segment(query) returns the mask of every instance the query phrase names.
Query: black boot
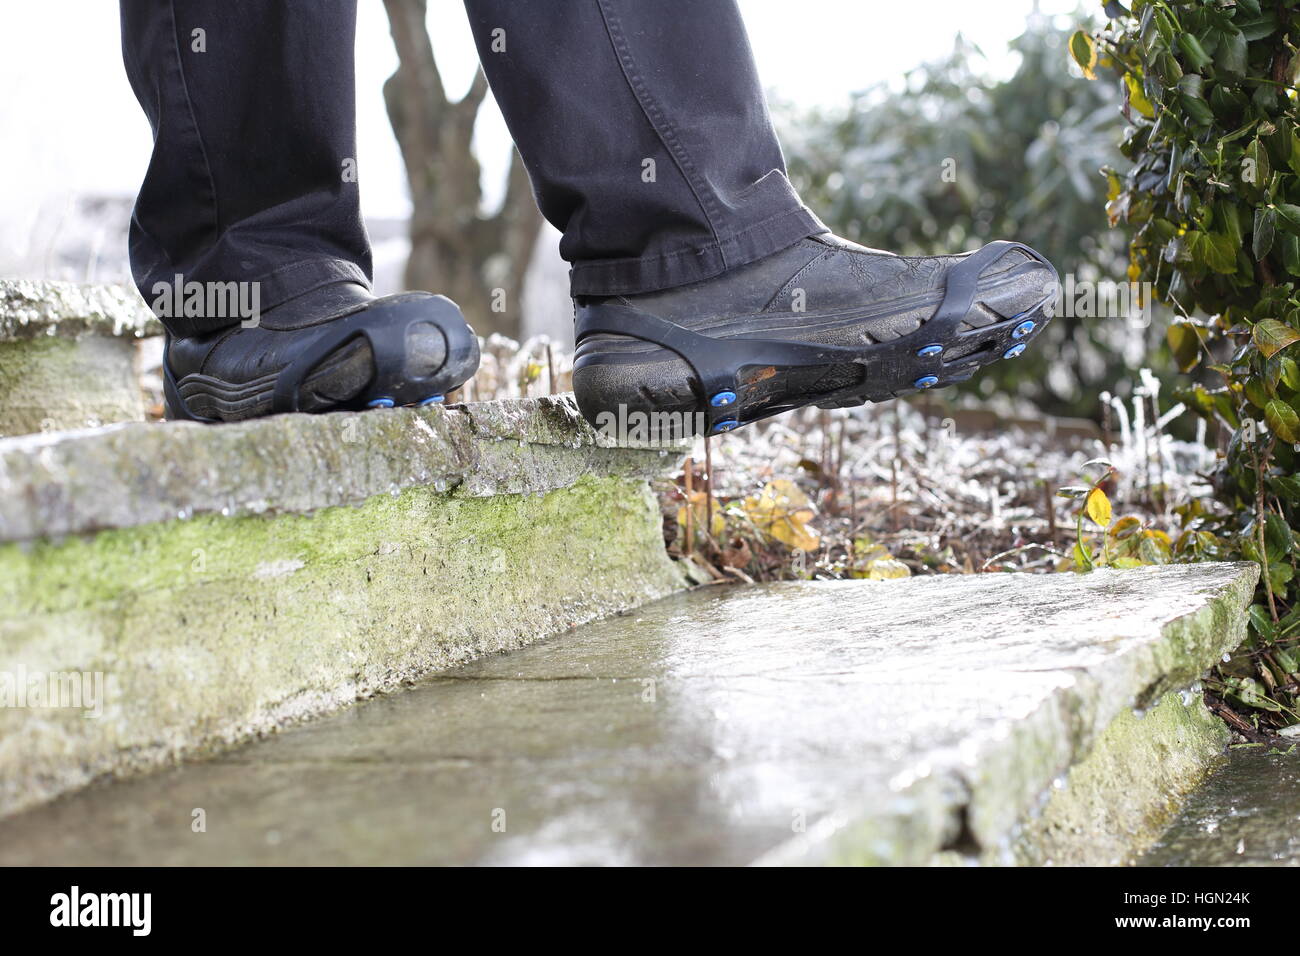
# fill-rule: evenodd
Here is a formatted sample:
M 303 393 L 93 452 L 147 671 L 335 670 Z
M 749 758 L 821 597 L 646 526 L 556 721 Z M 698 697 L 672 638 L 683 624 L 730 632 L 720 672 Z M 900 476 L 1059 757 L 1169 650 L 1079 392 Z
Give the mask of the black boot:
M 245 325 L 237 322 L 223 329 L 192 337 L 168 337 L 163 364 L 168 417 L 207 421 L 234 421 L 281 412 L 312 412 L 435 403 L 475 374 L 479 359 L 479 342 L 454 303 L 442 296 L 419 292 L 376 298 L 360 283 L 340 283 L 316 289 L 276 306 Z
M 981 366 L 1018 355 L 1050 319 L 1059 278 L 1050 263 L 1034 250 L 1013 242 L 994 242 L 964 255 L 910 258 L 866 248 L 827 234 L 804 239 L 771 256 L 701 282 L 649 294 L 577 299 L 574 389 L 583 415 L 597 428 L 611 427 L 632 414 L 657 437 L 724 431 L 801 406 L 843 407 L 884 401 L 925 388 L 941 387 L 968 379 Z

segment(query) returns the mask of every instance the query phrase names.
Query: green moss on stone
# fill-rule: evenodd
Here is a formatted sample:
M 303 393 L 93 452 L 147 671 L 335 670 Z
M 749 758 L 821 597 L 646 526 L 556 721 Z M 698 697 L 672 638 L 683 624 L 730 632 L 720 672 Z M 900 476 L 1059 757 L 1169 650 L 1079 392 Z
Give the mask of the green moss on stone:
M 144 420 L 143 398 L 133 369 L 134 340 L 90 335 L 79 338 L 47 337 L 0 343 L 0 437 L 86 427 L 93 424 Z
M 1166 694 L 1143 716 L 1126 710 L 1110 724 L 1084 760 L 1073 767 L 1059 788 L 1053 788 L 1041 813 L 1026 824 L 1016 841 L 1015 858 L 1021 864 L 1112 865 L 1125 862 L 1151 845 L 1176 814 L 1185 795 L 1222 762 L 1229 735 L 1224 724 L 1207 710 L 1200 695 Z
M 75 711 L 48 711 L 36 722 L 21 710 L 0 710 L 0 813 L 96 776 L 240 739 L 473 657 L 518 647 L 546 634 L 668 593 L 683 584 L 663 549 L 658 509 L 645 482 L 588 476 L 571 487 L 543 494 L 470 498 L 418 488 L 308 515 L 205 517 L 111 531 L 92 536 L 0 546 L 0 669 L 93 671 L 109 674 L 109 700 L 103 718 L 88 721 Z

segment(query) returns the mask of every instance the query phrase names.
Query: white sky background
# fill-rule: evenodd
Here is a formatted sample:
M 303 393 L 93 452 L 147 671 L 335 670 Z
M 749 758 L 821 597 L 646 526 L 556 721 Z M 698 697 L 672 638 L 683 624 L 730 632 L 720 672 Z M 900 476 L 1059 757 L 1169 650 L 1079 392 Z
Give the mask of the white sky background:
M 0 116 L 0 262 L 23 245 L 36 215 L 69 193 L 133 195 L 146 168 L 151 146 L 148 126 L 135 101 L 121 65 L 117 3 L 112 0 L 7 0 L 0 15 Z M 882 0 L 740 0 L 762 79 L 772 95 L 803 105 L 844 103 L 849 92 L 896 77 L 916 64 L 947 54 L 958 31 L 983 49 L 994 72 L 1007 73 L 1015 66 L 1005 43 L 1020 33 L 1035 0 L 912 0 L 903 4 Z M 409 208 L 402 164 L 383 106 L 381 86 L 397 63 L 380 0 L 360 0 L 357 46 L 359 165 L 363 210 L 368 216 L 403 216 Z M 430 0 L 429 24 L 440 69 L 453 98 L 462 94 L 472 79 L 476 58 L 460 0 Z M 508 157 L 508 135 L 494 104 L 482 110 L 475 137 L 489 202 L 498 197 Z M 1079 7 L 1079 0 L 1039 0 L 1043 13 L 1067 14 Z

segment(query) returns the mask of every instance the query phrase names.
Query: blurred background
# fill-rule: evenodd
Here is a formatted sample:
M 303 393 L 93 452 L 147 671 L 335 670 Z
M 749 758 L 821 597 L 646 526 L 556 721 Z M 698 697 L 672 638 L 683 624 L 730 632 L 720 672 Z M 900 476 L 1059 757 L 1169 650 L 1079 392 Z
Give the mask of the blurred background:
M 794 181 L 811 207 L 837 232 L 859 242 L 914 255 L 973 249 L 991 238 L 1016 238 L 1035 245 L 1078 280 L 1125 279 L 1124 239 L 1106 226 L 1104 165 L 1124 166 L 1116 147 L 1122 126 L 1115 79 L 1083 80 L 1065 48 L 1070 32 L 1089 21 L 1076 0 L 915 0 L 907 4 L 822 0 L 792 17 L 790 5 L 772 0 L 740 0 Z M 519 204 L 531 203 L 526 190 L 509 190 L 513 148 L 493 99 L 462 104 L 478 66 L 462 8 L 457 0 L 429 0 L 425 25 L 448 100 L 442 115 L 473 109 L 472 137 L 424 160 L 442 180 L 470 177 L 439 196 L 413 196 L 383 91 L 397 64 L 387 6 L 382 0 L 360 0 L 357 47 L 359 166 L 363 210 L 374 246 L 377 292 L 429 287 L 457 297 L 479 331 L 523 339 L 542 334 L 564 347 L 572 338 L 565 263 L 558 258 L 556 232 Z M 120 60 L 116 4 L 106 0 L 53 0 L 7 7 L 0 37 L 0 121 L 8 146 L 0 152 L 0 275 L 129 283 L 125 235 L 133 197 L 150 155 L 150 130 L 128 87 Z M 1115 318 L 1058 320 L 1024 360 L 988 370 L 958 398 L 1010 411 L 1097 417 L 1101 390 L 1123 393 L 1140 365 L 1158 362 L 1164 330 L 1158 313 L 1151 327 Z M 467 273 L 446 267 L 437 244 L 456 242 L 466 221 L 487 240 Z M 461 221 L 413 252 L 408 234 L 413 212 Z M 519 307 L 503 315 L 486 310 L 484 290 L 507 282 Z

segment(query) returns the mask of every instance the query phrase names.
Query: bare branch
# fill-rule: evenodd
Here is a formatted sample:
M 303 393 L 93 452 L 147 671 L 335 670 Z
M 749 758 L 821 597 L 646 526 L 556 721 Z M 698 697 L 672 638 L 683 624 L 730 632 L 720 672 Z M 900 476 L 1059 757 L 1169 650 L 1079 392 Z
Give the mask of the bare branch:
M 426 26 L 427 0 L 383 0 L 390 24 L 390 31 L 399 60 L 399 67 L 391 79 L 399 82 L 409 103 L 419 103 L 428 106 L 435 115 L 442 112 L 448 103 Z

